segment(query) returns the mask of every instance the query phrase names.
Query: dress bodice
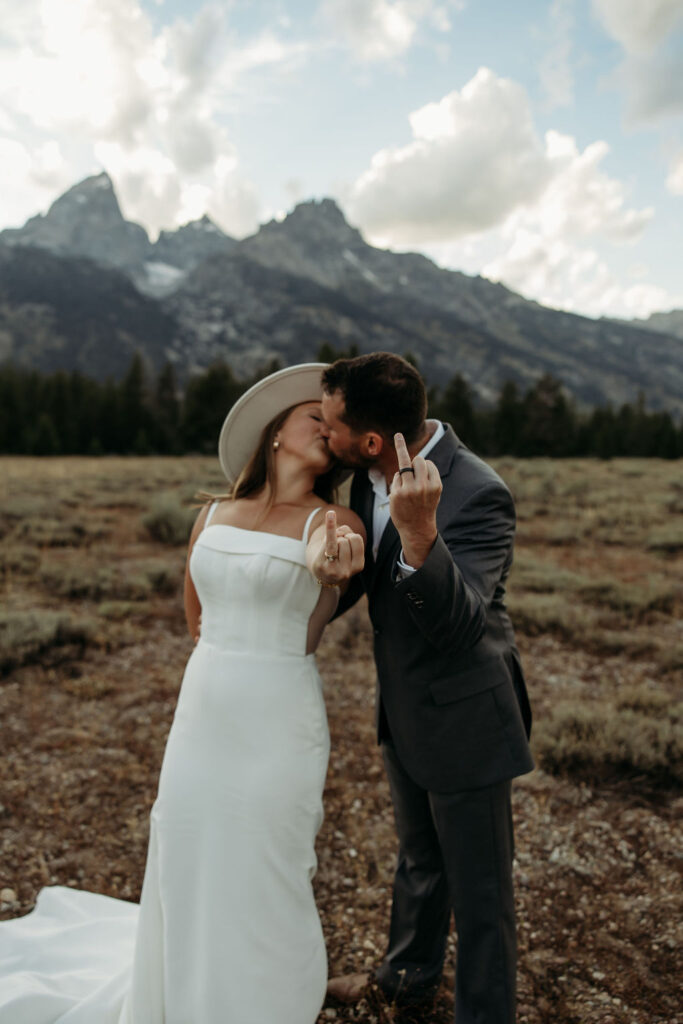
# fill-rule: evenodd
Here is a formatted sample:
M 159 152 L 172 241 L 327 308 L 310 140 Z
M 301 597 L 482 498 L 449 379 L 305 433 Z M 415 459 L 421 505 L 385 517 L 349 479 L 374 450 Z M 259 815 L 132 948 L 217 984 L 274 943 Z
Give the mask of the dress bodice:
M 304 655 L 306 651 L 309 620 L 319 598 L 319 589 L 305 563 L 306 540 L 312 512 L 301 540 L 265 532 L 245 529 L 225 524 L 208 524 L 197 537 L 190 560 L 190 573 L 201 604 L 201 640 L 216 648 L 247 653 Z

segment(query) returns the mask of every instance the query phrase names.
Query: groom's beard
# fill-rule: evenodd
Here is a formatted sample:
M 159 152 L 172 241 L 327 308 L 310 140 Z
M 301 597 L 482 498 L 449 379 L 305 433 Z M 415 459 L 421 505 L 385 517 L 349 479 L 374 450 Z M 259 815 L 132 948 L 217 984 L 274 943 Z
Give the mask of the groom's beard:
M 344 467 L 350 469 L 372 468 L 376 463 L 376 459 L 362 454 L 359 443 L 351 442 L 346 450 L 340 453 L 333 452 L 338 462 Z

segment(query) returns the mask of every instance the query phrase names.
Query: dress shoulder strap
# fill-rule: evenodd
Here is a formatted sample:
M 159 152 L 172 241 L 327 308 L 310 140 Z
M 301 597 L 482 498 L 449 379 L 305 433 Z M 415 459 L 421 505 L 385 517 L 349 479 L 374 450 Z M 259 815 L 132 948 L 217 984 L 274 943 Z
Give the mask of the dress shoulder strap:
M 208 512 L 204 525 L 204 530 L 208 526 L 219 503 L 219 500 L 215 500 L 211 505 Z
M 316 514 L 321 510 L 323 506 L 319 506 L 312 510 L 312 511 L 309 515 L 304 526 L 302 537 L 302 542 L 305 546 L 308 542 L 308 537 L 311 524 Z

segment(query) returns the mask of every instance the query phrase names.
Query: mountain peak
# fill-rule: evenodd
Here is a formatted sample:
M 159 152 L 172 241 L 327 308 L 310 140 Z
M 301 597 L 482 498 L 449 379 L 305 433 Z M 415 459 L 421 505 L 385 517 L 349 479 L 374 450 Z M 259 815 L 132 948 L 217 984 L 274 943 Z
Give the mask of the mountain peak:
M 204 260 L 214 256 L 228 254 L 237 243 L 226 233 L 205 213 L 201 218 L 189 222 L 172 231 L 162 231 L 152 249 L 152 255 L 154 260 L 182 270 L 191 270 Z
M 261 238 L 271 243 L 275 238 L 288 239 L 297 245 L 318 246 L 325 245 L 355 247 L 364 244 L 358 230 L 349 225 L 337 203 L 331 198 L 309 200 L 298 204 L 282 221 L 272 220 L 260 228 L 256 235 L 249 240 Z
M 3 232 L 3 240 L 12 245 L 34 245 L 54 252 L 87 257 L 100 263 L 129 268 L 141 264 L 147 256 L 150 248 L 149 237 L 141 226 L 124 220 L 111 178 L 105 171 L 80 181 L 54 201 L 45 215 L 38 215 L 30 219 L 23 228 Z
M 205 213 L 202 217 L 196 220 L 188 222 L 184 227 L 199 232 L 206 232 L 223 236 L 224 237 L 230 237 L 213 221 L 209 215 Z
M 332 198 L 326 197 L 318 200 L 313 199 L 297 204 L 294 208 L 286 217 L 282 224 L 286 226 L 324 226 L 328 229 L 347 232 L 356 232 L 347 222 L 341 209 Z
M 96 215 L 100 217 L 105 216 L 120 222 L 124 220 L 111 178 L 105 171 L 85 179 L 73 186 L 53 202 L 47 214 L 46 219 L 57 217 L 69 219 L 78 208 L 80 216 L 84 213 L 86 207 Z

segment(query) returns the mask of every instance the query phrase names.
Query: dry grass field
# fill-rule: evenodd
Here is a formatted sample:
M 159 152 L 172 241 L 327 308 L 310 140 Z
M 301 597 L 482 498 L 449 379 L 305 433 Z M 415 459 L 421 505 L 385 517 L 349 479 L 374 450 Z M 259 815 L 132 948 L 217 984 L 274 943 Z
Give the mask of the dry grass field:
M 533 742 L 538 769 L 515 783 L 516 871 L 519 933 L 519 1021 L 528 1024 L 669 1024 L 683 1020 L 680 1002 L 681 834 L 683 739 L 681 680 L 683 673 L 683 476 L 680 463 L 628 460 L 605 462 L 501 459 L 495 464 L 516 495 L 519 523 L 508 601 L 523 656 L 535 715 Z M 0 917 L 26 913 L 45 884 L 64 884 L 137 900 L 144 870 L 148 816 L 185 661 L 191 649 L 182 614 L 181 586 L 191 499 L 197 489 L 222 489 L 217 461 L 199 458 L 0 459 L 0 578 L 3 598 L 0 616 Z M 389 798 L 373 733 L 374 674 L 365 611 L 358 606 L 328 629 L 319 654 L 333 736 L 324 825 L 318 840 L 319 869 L 315 882 L 332 973 L 369 968 L 381 957 L 387 928 L 395 844 Z M 327 1005 L 319 1021 L 393 1022 L 398 1015 L 372 992 L 355 1008 Z M 420 1021 L 442 1024 L 452 1021 L 452 957 L 433 1011 Z

